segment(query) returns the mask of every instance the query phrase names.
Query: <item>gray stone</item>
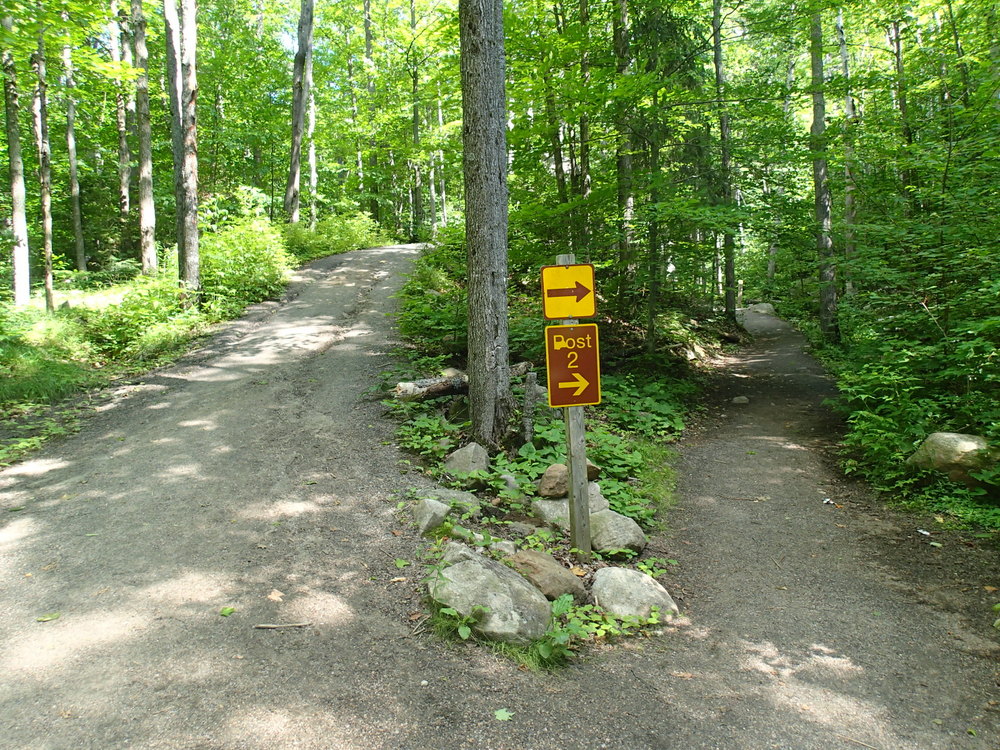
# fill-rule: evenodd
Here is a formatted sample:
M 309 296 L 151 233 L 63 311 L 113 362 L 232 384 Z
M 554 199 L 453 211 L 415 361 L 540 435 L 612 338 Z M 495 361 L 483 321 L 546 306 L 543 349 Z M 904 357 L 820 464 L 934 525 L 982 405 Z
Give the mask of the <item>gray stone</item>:
M 423 498 L 416 503 L 413 512 L 419 533 L 423 535 L 439 527 L 449 515 L 451 510 L 450 505 L 431 498 Z
M 758 303 L 750 305 L 747 309 L 747 311 L 753 313 L 771 315 L 776 315 L 775 309 L 771 303 Z
M 912 455 L 905 461 L 909 465 L 918 468 L 935 470 L 947 474 L 952 481 L 972 486 L 977 483 L 970 473 L 994 466 L 1000 458 L 1000 450 L 991 451 L 985 438 L 977 435 L 943 432 L 937 432 L 929 435 Z
M 637 523 L 632 519 L 611 510 L 606 510 L 596 513 L 592 513 L 590 519 L 591 537 L 593 548 L 600 552 L 611 552 L 617 550 L 627 549 L 639 553 L 644 549 L 647 543 L 646 537 Z
M 549 466 L 544 473 L 540 480 L 538 488 L 538 493 L 541 497 L 548 498 L 557 498 L 566 497 L 568 493 L 568 468 L 565 464 L 557 463 Z
M 451 453 L 444 461 L 444 467 L 447 472 L 456 476 L 461 476 L 480 471 L 486 471 L 489 466 L 489 455 L 485 448 L 476 443 L 469 444 Z
M 576 602 L 583 602 L 586 598 L 586 592 L 579 578 L 561 564 L 551 555 L 535 550 L 520 550 L 509 558 L 513 566 L 549 600 L 553 600 L 565 594 L 571 594 Z
M 587 469 L 587 475 L 588 481 L 592 482 L 596 480 L 600 477 L 601 469 L 597 465 L 593 463 L 588 459 L 586 463 Z
M 506 489 L 511 492 L 520 492 L 520 486 L 517 480 L 513 475 L 504 473 L 506 474 L 501 474 L 499 478 L 503 481 Z
M 514 542 L 507 540 L 500 539 L 489 544 L 489 549 L 506 557 L 509 557 L 517 553 L 518 548 Z
M 532 503 L 532 509 L 536 515 L 550 525 L 569 530 L 569 499 L 557 499 L 555 500 L 537 500 Z M 588 484 L 589 496 L 589 507 L 591 515 L 609 509 L 609 503 L 603 496 L 598 483 L 592 482 Z
M 417 497 L 421 499 L 430 498 L 446 504 L 453 510 L 456 515 L 478 518 L 481 510 L 481 501 L 477 496 L 469 492 L 444 488 L 427 488 L 419 491 Z
M 745 405 L 750 403 L 750 399 L 745 396 L 737 396 L 732 399 L 733 404 L 741 405 Z
M 632 616 L 648 618 L 654 606 L 659 608 L 660 613 L 665 617 L 670 617 L 679 613 L 679 609 L 667 591 L 653 578 L 639 571 L 621 568 L 608 567 L 600 569 L 595 573 L 591 590 L 597 604 L 608 612 L 620 616 Z
M 446 566 L 428 584 L 430 596 L 438 603 L 453 608 L 464 616 L 473 616 L 478 619 L 472 626 L 474 630 L 489 639 L 525 644 L 543 635 L 547 629 L 551 614 L 551 605 L 537 589 L 512 569 L 498 562 L 486 558 L 459 544 L 451 543 L 445 549 L 443 561 Z
M 536 533 L 540 527 L 530 524 L 516 521 L 508 522 L 505 527 L 507 531 L 511 535 L 519 537 L 526 537 Z

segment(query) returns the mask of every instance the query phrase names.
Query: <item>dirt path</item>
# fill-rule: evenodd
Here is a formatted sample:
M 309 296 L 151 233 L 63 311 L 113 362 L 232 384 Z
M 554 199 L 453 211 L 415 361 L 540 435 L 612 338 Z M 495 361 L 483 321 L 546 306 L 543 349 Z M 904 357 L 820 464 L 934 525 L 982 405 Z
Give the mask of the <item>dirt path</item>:
M 821 455 L 829 424 L 816 406 L 826 385 L 788 330 L 773 322 L 755 352 L 728 363 L 711 417 L 683 449 L 682 503 L 672 522 L 676 530 L 653 546 L 681 562 L 674 589 L 692 622 L 657 638 L 596 652 L 555 676 L 528 674 L 483 650 L 413 634 L 409 615 L 421 608 L 417 575 L 394 561 L 415 559 L 420 542 L 395 511 L 395 493 L 421 480 L 402 471 L 381 406 L 366 393 L 390 360 L 392 294 L 416 250 L 397 246 L 327 258 L 302 271 L 291 301 L 250 315 L 179 366 L 157 372 L 111 401 L 75 436 L 0 474 L 0 748 L 329 748 L 335 749 L 704 748 L 987 748 L 1000 748 L 995 642 L 947 604 L 955 598 L 967 606 L 973 594 L 930 585 L 933 569 L 917 591 L 896 558 L 937 552 L 859 499 L 845 497 Z M 258 630 L 256 623 L 305 623 L 301 629 Z M 745 408 L 724 404 L 733 394 L 752 398 Z M 508 722 L 493 716 L 502 707 L 514 714 Z M 828 495 L 845 507 L 822 505 Z

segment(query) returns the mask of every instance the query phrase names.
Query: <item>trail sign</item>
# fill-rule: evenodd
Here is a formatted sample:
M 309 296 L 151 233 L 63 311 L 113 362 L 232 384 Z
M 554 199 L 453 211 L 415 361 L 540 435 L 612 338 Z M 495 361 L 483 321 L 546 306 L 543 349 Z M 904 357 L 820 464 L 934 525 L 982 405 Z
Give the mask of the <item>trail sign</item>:
M 548 402 L 551 407 L 581 406 L 598 404 L 601 400 L 598 328 L 597 324 L 554 325 L 546 328 L 546 356 L 548 388 Z
M 572 264 L 568 265 L 545 266 L 541 267 L 541 279 L 544 317 L 549 320 L 560 320 L 593 317 L 596 313 L 594 270 L 593 264 Z

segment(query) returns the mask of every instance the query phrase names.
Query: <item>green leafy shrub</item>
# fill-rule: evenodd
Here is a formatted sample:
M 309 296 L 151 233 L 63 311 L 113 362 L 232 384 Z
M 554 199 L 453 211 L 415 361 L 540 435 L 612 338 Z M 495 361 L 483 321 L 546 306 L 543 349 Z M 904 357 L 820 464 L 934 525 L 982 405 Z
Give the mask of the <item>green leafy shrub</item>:
M 284 246 L 281 235 L 267 220 L 258 218 L 238 221 L 215 233 L 206 233 L 200 242 L 203 310 L 210 319 L 220 320 L 239 314 L 247 305 L 274 297 L 283 291 L 287 274 L 292 262 Z
M 284 229 L 285 240 L 289 251 L 300 264 L 324 256 L 342 253 L 361 248 L 385 244 L 388 240 L 378 226 L 367 214 L 359 212 L 353 214 L 333 215 L 318 222 L 315 231 L 300 223 L 286 225 Z

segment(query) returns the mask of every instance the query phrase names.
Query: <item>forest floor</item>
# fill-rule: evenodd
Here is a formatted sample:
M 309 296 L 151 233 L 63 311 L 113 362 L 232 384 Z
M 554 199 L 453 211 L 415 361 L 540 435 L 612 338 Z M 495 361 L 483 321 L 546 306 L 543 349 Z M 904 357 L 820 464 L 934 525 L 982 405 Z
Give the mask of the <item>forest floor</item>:
M 425 479 L 407 471 L 392 441 L 395 428 L 370 390 L 392 361 L 391 298 L 417 249 L 403 245 L 330 257 L 301 269 L 285 303 L 259 306 L 185 360 L 108 393 L 81 432 L 0 473 L 0 740 L 2 748 L 403 749 L 849 749 L 1000 748 L 1000 647 L 990 611 L 1000 580 L 998 557 L 971 534 L 941 531 L 937 522 L 886 510 L 860 485 L 842 478 L 831 457 L 840 427 L 821 404 L 832 387 L 795 332 L 771 316 L 750 315 L 753 347 L 715 362 L 704 416 L 681 444 L 679 506 L 670 512 L 670 530 L 652 538 L 653 552 L 680 561 L 669 587 L 686 616 L 661 636 L 597 648 L 556 674 L 531 674 L 475 645 L 443 643 L 414 626 L 422 603 L 416 560 L 421 543 L 396 505 L 400 493 Z M 304 628 L 258 629 L 255 624 L 303 624 Z

